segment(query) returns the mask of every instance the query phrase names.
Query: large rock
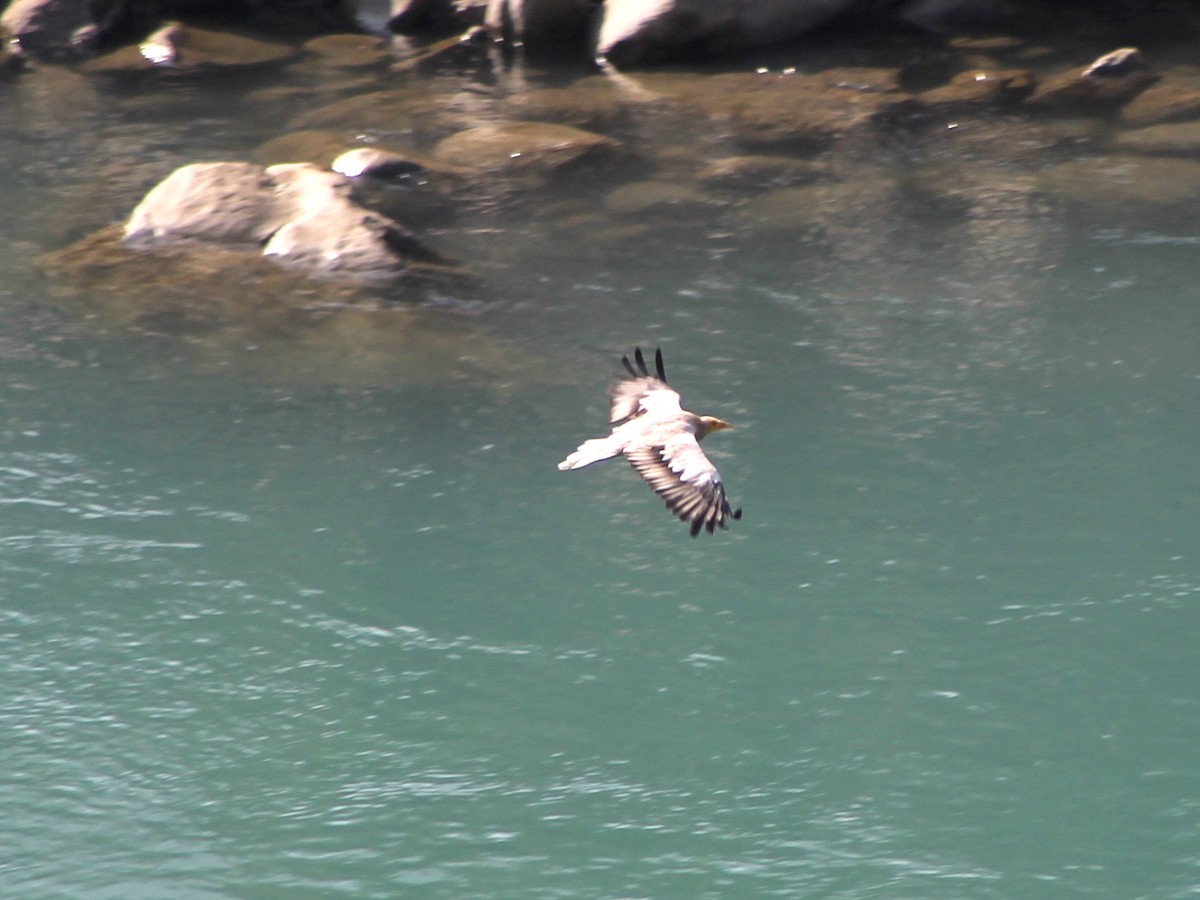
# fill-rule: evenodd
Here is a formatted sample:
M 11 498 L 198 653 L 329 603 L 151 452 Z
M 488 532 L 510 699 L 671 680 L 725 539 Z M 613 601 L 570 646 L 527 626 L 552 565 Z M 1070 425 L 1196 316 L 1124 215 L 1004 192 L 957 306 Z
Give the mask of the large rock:
M 103 14 L 104 8 L 113 11 L 119 4 L 84 3 L 79 0 L 12 0 L 0 16 L 0 31 L 14 40 L 22 50 L 32 55 L 52 58 L 76 55 L 90 47 L 114 14 Z
M 858 0 L 606 0 L 597 39 L 596 54 L 619 66 L 631 66 L 699 53 L 708 54 L 735 51 L 789 40 L 858 4 Z
M 411 261 L 437 261 L 437 257 L 396 221 L 358 205 L 352 197 L 350 181 L 339 174 L 308 164 L 283 164 L 266 168 L 250 163 L 227 162 L 189 165 L 176 171 L 148 193 L 126 222 L 123 239 L 132 246 L 150 246 L 183 241 L 201 241 L 261 247 L 263 255 L 274 260 L 311 269 L 327 275 L 385 275 L 402 273 Z
M 251 163 L 224 162 L 184 166 L 154 187 L 134 210 L 126 224 L 124 234 L 127 241 L 149 243 L 194 239 L 233 243 L 262 243 L 279 227 L 283 219 L 271 196 L 272 184 L 264 168 Z
M 1114 113 L 1159 81 L 1161 76 L 1153 72 L 1137 48 L 1122 48 L 1103 55 L 1078 73 L 1071 73 L 1047 80 L 1026 103 L 1027 108 L 1060 114 L 1103 115 Z
M 273 202 L 287 209 L 287 218 L 263 248 L 263 255 L 278 261 L 333 273 L 383 273 L 404 268 L 409 260 L 437 261 L 437 255 L 421 245 L 417 238 L 393 220 L 360 207 L 351 199 L 349 182 L 339 174 L 301 163 L 271 166 L 266 171 L 274 186 Z

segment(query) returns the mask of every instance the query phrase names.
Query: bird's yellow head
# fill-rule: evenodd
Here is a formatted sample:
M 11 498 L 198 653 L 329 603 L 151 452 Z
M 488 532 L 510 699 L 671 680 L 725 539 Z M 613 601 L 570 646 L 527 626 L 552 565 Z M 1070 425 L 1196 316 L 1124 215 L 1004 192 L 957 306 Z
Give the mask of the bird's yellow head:
M 718 418 L 711 416 L 704 415 L 700 417 L 704 427 L 706 434 L 714 431 L 733 428 L 731 424 Z

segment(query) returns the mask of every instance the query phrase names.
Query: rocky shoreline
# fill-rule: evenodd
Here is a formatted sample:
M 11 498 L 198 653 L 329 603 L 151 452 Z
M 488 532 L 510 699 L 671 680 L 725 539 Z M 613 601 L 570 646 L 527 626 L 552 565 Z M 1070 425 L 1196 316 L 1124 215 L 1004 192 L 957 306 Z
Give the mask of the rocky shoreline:
M 779 44 L 762 54 L 630 70 L 578 58 L 544 64 L 516 90 L 495 76 L 516 66 L 510 43 L 532 26 L 513 2 L 482 5 L 393 4 L 392 23 L 407 29 L 456 27 L 502 7 L 504 28 L 416 39 L 345 30 L 313 37 L 224 31 L 210 21 L 162 23 L 132 42 L 111 48 L 84 27 L 92 43 L 49 54 L 26 48 L 0 68 L 11 79 L 35 79 L 50 68 L 68 69 L 103 96 L 153 95 L 169 83 L 220 84 L 254 75 L 255 88 L 237 101 L 279 126 L 276 136 L 236 159 L 187 161 L 143 196 L 128 196 L 126 221 L 45 256 L 42 268 L 67 289 L 114 297 L 114 322 L 208 331 L 238 314 L 237 303 L 209 303 L 215 279 L 263 279 L 263 261 L 281 266 L 295 302 L 249 303 L 247 312 L 267 331 L 307 315 L 326 324 L 333 308 L 380 308 L 421 298 L 431 285 L 469 301 L 488 292 L 486 269 L 507 251 L 473 238 L 481 222 L 575 235 L 578 252 L 631 253 L 650 236 L 673 230 L 687 242 L 714 233 L 758 253 L 819 244 L 836 265 L 871 260 L 884 280 L 908 255 L 932 254 L 976 268 L 981 279 L 1018 268 L 1054 265 L 1062 231 L 1074 221 L 1150 228 L 1162 210 L 1178 210 L 1200 198 L 1200 66 L 1189 60 L 1200 12 L 1176 7 L 1169 14 L 1193 25 L 1146 47 L 1098 46 L 1074 33 L 1035 35 L 994 27 L 985 33 L 890 27 L 863 34 L 845 31 Z M 301 70 L 315 90 L 287 89 Z M 892 24 L 921 5 L 890 8 Z M 1144 20 L 1130 33 L 1154 34 Z M 2 18 L 12 31 L 15 3 Z

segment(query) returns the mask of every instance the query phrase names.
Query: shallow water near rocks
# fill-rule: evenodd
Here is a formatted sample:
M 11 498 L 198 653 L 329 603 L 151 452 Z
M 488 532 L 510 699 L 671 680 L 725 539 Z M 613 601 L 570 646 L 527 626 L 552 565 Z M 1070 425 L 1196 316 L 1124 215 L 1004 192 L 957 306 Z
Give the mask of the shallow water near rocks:
M 358 354 L 357 319 L 297 335 L 124 330 L 105 303 L 42 277 L 33 260 L 123 216 L 157 176 L 194 159 L 249 158 L 277 126 L 190 85 L 191 115 L 169 115 L 177 88 L 145 89 L 89 107 L 53 101 L 87 82 L 47 69 L 3 87 L 6 116 L 0 343 L 0 650 L 3 837 L 0 894 L 78 897 L 1187 897 L 1200 890 L 1200 693 L 1195 660 L 1200 621 L 1197 392 L 1200 388 L 1200 230 L 1193 216 L 1164 211 L 1148 226 L 1109 219 L 1071 230 L 1031 210 L 1024 168 L 964 193 L 989 211 L 962 217 L 914 180 L 913 155 L 937 178 L 964 177 L 956 144 L 870 159 L 896 209 L 831 197 L 824 222 L 837 247 L 795 241 L 794 229 L 736 195 L 599 221 L 585 199 L 605 196 L 603 174 L 544 186 L 537 215 L 515 216 L 484 202 L 474 227 L 444 231 L 442 247 L 470 260 L 482 286 L 469 296 L 431 292 L 416 300 L 427 356 L 382 338 Z M 554 463 L 605 424 L 605 391 L 624 351 L 661 345 L 670 377 L 690 406 L 736 424 L 705 443 L 746 515 L 728 531 L 692 541 L 624 464 L 563 475 Z M 677 149 L 666 127 L 641 131 L 660 159 L 646 181 L 661 179 Z M 476 80 L 444 76 L 429 91 L 484 93 Z

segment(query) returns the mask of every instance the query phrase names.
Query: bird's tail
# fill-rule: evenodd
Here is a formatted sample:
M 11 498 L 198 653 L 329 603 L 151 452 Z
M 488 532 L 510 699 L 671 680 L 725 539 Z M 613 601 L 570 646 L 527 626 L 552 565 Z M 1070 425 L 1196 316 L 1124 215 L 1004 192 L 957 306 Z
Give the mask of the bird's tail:
M 588 439 L 557 465 L 560 470 L 571 470 L 581 468 L 597 462 L 612 458 L 620 453 L 623 448 L 610 437 Z

